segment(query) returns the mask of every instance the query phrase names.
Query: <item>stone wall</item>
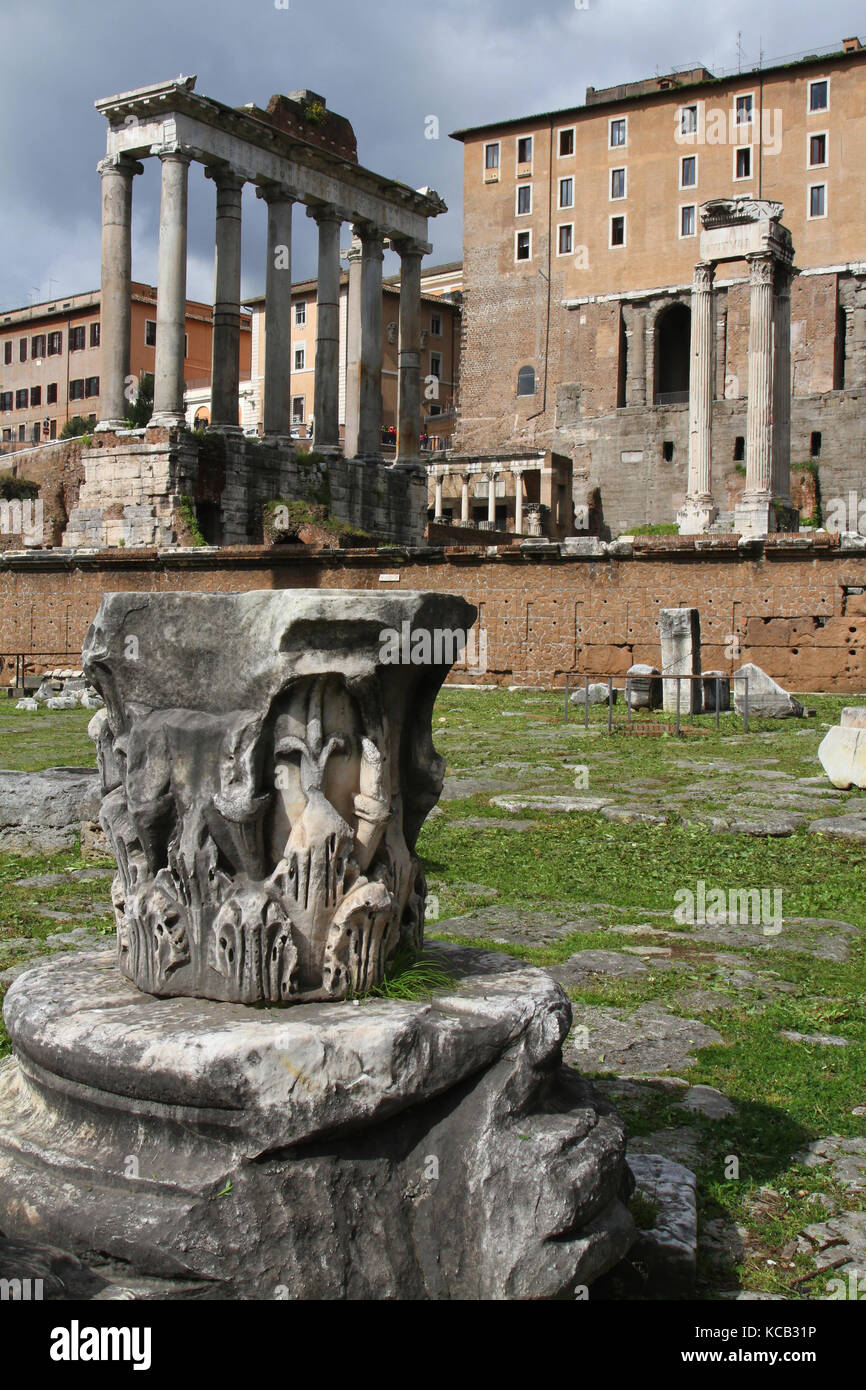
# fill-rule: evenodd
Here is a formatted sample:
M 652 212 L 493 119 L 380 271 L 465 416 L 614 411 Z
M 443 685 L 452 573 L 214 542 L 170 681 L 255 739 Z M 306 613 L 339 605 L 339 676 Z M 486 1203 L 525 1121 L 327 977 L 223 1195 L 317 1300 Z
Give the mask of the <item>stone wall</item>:
M 21 481 L 38 484 L 38 496 L 42 503 L 43 544 L 59 545 L 68 520 L 69 512 L 76 502 L 84 475 L 82 456 L 84 447 L 80 437 L 35 447 L 0 460 L 0 480 Z M 21 549 L 22 535 L 0 528 L 0 551 Z
M 0 555 L 0 653 L 78 650 L 104 591 L 237 590 L 303 587 L 379 589 L 383 586 L 456 592 L 478 606 L 487 638 L 487 673 L 474 679 L 504 684 L 547 685 L 562 683 L 565 672 L 622 676 L 634 661 L 660 665 L 659 614 L 662 607 L 696 607 L 700 610 L 704 668 L 729 670 L 752 660 L 792 690 L 866 691 L 866 542 L 821 538 L 773 536 L 763 543 L 738 544 L 736 538 L 649 538 L 606 548 L 587 541 L 584 554 L 567 554 L 555 544 L 485 550 L 405 549 L 309 551 L 301 547 L 240 547 L 214 551 L 125 550 L 89 555 L 47 551 Z M 0 681 L 9 682 L 10 670 L 5 662 Z M 452 679 L 468 679 L 458 666 Z

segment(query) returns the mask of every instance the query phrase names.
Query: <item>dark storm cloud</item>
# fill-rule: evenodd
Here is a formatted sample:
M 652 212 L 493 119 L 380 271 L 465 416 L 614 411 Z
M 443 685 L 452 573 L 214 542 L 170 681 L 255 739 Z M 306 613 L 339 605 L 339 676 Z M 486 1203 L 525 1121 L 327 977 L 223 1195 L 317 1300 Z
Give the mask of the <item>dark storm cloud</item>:
M 3 176 L 0 203 L 0 305 L 11 307 L 57 293 L 94 287 L 99 279 L 98 161 L 104 149 L 104 120 L 93 110 L 93 99 L 185 73 L 198 74 L 198 90 L 231 104 L 265 103 L 272 93 L 309 86 L 355 125 L 362 163 L 414 186 L 431 185 L 445 197 L 451 211 L 431 225 L 435 262 L 460 258 L 461 251 L 462 149 L 447 137 L 451 129 L 582 102 L 587 85 L 604 86 L 699 61 L 714 69 L 735 66 L 739 31 L 746 63 L 823 47 L 857 31 L 863 15 L 857 0 L 826 0 L 819 11 L 774 0 L 727 0 L 724 5 L 698 5 L 685 0 L 592 0 L 583 8 L 568 0 L 391 0 L 363 4 L 340 0 L 290 0 L 287 10 L 271 0 L 81 0 L 77 2 L 5 0 L 0 18 L 0 158 Z M 214 190 L 193 167 L 190 204 L 189 293 L 211 297 Z M 155 280 L 159 174 L 150 162 L 135 186 L 134 276 Z M 249 188 L 244 195 L 244 293 L 261 290 L 264 209 Z M 313 228 L 297 209 L 294 275 L 315 272 Z M 439 139 L 425 138 L 431 115 L 439 121 Z

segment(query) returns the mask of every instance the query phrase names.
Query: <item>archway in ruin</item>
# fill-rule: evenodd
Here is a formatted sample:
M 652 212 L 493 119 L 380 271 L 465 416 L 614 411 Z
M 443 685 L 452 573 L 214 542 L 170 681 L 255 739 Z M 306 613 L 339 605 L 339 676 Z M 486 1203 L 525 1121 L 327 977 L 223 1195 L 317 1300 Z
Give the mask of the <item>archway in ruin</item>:
M 659 314 L 655 328 L 655 405 L 663 405 L 687 402 L 689 398 L 689 372 L 690 358 L 691 312 L 687 304 L 675 303 L 670 305 Z

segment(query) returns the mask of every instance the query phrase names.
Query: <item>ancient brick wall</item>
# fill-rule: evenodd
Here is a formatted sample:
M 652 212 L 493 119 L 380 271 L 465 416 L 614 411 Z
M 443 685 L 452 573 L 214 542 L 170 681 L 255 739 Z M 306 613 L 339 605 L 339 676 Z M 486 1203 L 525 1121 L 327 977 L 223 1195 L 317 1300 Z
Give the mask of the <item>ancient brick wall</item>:
M 662 607 L 696 606 L 701 614 L 704 668 L 730 670 L 751 659 L 793 690 L 866 691 L 866 553 L 842 551 L 837 542 L 778 537 L 742 550 L 734 540 L 671 537 L 637 541 L 631 556 L 593 559 L 562 556 L 554 546 L 535 557 L 513 546 L 491 556 L 484 551 L 406 550 L 309 552 L 301 547 L 227 549 L 219 552 L 122 550 L 89 556 L 47 552 L 0 557 L 0 653 L 78 650 L 104 591 L 239 590 L 286 588 L 428 589 L 459 593 L 477 605 L 487 636 L 488 672 L 478 680 L 521 685 L 561 684 L 565 672 L 622 676 L 633 661 L 660 662 L 659 612 Z M 242 653 L 225 653 L 225 660 L 242 660 Z M 0 680 L 8 683 L 10 672 L 6 662 Z
M 79 437 L 28 450 L 0 461 L 0 481 L 35 483 L 39 489 L 38 498 L 42 502 L 43 544 L 59 545 L 72 507 L 76 504 L 84 473 L 82 458 L 83 444 Z M 0 528 L 0 551 L 22 549 L 22 539 L 20 534 Z

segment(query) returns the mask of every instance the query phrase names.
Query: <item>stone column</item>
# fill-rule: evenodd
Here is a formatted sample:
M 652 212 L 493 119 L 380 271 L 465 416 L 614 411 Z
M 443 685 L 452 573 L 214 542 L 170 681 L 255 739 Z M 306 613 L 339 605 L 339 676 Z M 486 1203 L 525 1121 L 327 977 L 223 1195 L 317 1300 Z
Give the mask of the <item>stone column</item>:
M 102 361 L 100 389 L 101 419 L 96 428 L 103 431 L 124 428 L 127 405 L 126 387 L 130 369 L 132 180 L 135 174 L 144 172 L 141 164 L 122 155 L 108 158 L 97 165 L 101 177 L 102 237 L 101 300 L 100 304 Z
M 792 267 L 780 262 L 776 266 L 774 317 L 773 404 L 773 480 L 772 487 L 774 500 L 790 507 L 790 431 L 791 409 L 791 286 L 794 272 Z
M 630 323 L 626 330 L 627 342 L 627 405 L 645 407 L 647 398 L 646 387 L 646 312 L 643 307 L 635 307 L 631 309 Z
M 154 409 L 150 426 L 176 426 L 185 424 L 184 398 L 187 244 L 188 173 L 191 155 L 178 148 L 159 153 L 162 166 L 157 278 L 158 286 L 154 386 Z
M 229 169 L 212 168 L 204 171 L 216 184 L 215 261 L 210 427 L 222 431 L 240 432 L 239 417 L 239 377 L 242 195 L 244 179 Z
M 296 198 L 293 190 L 281 185 L 267 185 L 257 190 L 258 195 L 265 199 L 268 210 L 265 320 L 263 430 L 266 439 L 291 443 L 291 332 L 292 308 L 291 263 L 292 207 Z
M 356 458 L 359 452 L 360 411 L 361 337 L 361 302 L 362 268 L 361 243 L 356 235 L 346 255 L 348 263 L 347 324 L 347 343 L 344 452 L 346 458 Z
M 715 327 L 716 337 L 715 362 L 715 398 L 720 401 L 725 398 L 727 348 L 727 307 L 720 307 L 717 314 Z
M 392 239 L 392 248 L 398 251 L 401 259 L 398 364 L 398 401 L 397 466 L 417 469 L 420 465 L 420 440 L 421 420 L 420 397 L 420 329 L 421 261 L 429 247 L 421 243 Z
M 746 450 L 746 486 L 741 501 L 735 509 L 735 528 L 743 534 L 766 534 L 775 528 L 772 504 L 773 492 L 773 395 L 774 257 L 769 251 L 747 255 L 750 274 L 750 320 L 748 366 L 748 396 Z
M 496 475 L 491 468 L 488 474 L 489 479 L 488 500 L 488 523 L 490 528 L 495 528 L 495 514 L 496 500 L 495 495 Z
M 461 521 L 465 523 L 469 522 L 470 518 L 470 498 L 469 494 L 470 480 L 468 473 L 461 475 Z
M 381 459 L 382 400 L 381 387 L 382 355 L 382 283 L 383 237 L 379 228 L 363 224 L 358 229 L 361 245 L 361 275 L 360 296 L 361 302 L 358 438 L 357 456 L 374 461 Z
M 340 235 L 343 216 L 333 205 L 307 209 L 307 214 L 316 220 L 318 228 L 317 320 L 314 399 L 314 448 L 322 453 L 336 455 L 340 453 L 339 428 L 339 314 L 340 292 Z
M 434 507 L 434 518 L 439 520 L 442 516 L 442 508 L 443 480 L 442 475 L 440 474 L 434 476 L 434 492 L 435 496 Z
M 523 469 L 515 467 L 513 471 L 515 482 L 515 508 L 514 529 L 516 535 L 522 533 L 523 527 Z
M 697 534 L 707 531 L 718 513 L 712 495 L 711 473 L 714 372 L 713 294 L 714 266 L 708 262 L 699 262 L 695 267 L 691 299 L 691 344 L 690 351 L 688 480 L 686 502 L 677 518 L 680 534 Z

